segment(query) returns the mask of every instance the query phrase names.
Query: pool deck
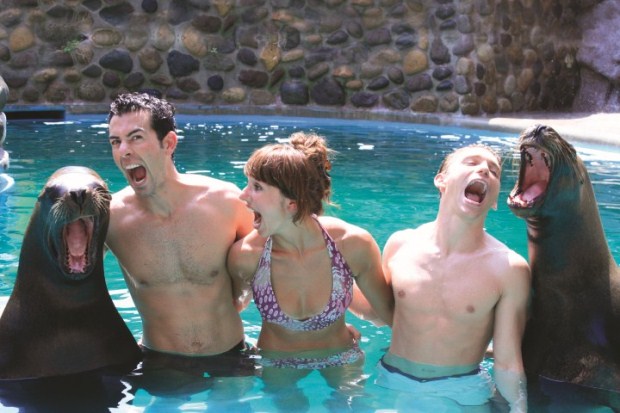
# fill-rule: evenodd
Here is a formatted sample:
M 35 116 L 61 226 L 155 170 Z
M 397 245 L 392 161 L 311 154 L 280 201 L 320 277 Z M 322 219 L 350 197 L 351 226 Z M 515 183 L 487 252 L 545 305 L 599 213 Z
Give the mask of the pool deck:
M 477 117 L 462 115 L 428 113 L 402 112 L 382 110 L 335 110 L 331 108 L 303 107 L 298 108 L 282 107 L 245 107 L 232 110 L 226 107 L 192 106 L 177 105 L 178 113 L 227 114 L 237 114 L 275 115 L 351 119 L 380 120 L 451 126 L 498 131 L 512 133 L 518 136 L 523 130 L 535 124 L 544 124 L 552 127 L 564 138 L 569 141 L 593 143 L 620 147 L 620 113 L 558 113 L 554 112 L 536 113 L 520 113 L 503 116 L 483 116 Z
M 512 116 L 508 117 L 476 118 L 471 120 L 472 124 L 480 121 L 481 127 L 485 126 L 491 129 L 504 130 L 510 132 L 519 132 L 534 124 L 544 124 L 552 127 L 564 138 L 571 141 L 589 142 L 616 146 L 620 146 L 620 113 L 576 114 L 567 114 L 545 113 L 544 114 Z

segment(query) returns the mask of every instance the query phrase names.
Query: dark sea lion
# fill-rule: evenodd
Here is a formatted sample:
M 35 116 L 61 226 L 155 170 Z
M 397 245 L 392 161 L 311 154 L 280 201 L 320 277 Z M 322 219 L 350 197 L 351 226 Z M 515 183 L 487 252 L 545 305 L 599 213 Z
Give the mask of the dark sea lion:
M 95 172 L 87 168 L 70 166 L 59 169 L 49 179 L 40 193 L 24 236 L 15 285 L 6 307 L 0 319 L 0 380 L 38 379 L 112 368 L 118 373 L 131 371 L 141 359 L 141 352 L 134 338 L 116 309 L 107 289 L 104 277 L 103 254 L 109 219 L 109 205 L 111 196 L 105 183 Z
M 536 125 L 524 131 L 519 140 L 521 159 L 518 179 L 508 198 L 508 205 L 513 213 L 526 221 L 527 227 L 529 258 L 533 280 L 533 293 L 531 315 L 526 325 L 523 342 L 524 365 L 529 378 L 534 379 L 538 377 L 600 389 L 620 391 L 620 271 L 610 252 L 603 229 L 592 185 L 587 171 L 573 146 L 568 143 L 554 130 L 548 126 Z

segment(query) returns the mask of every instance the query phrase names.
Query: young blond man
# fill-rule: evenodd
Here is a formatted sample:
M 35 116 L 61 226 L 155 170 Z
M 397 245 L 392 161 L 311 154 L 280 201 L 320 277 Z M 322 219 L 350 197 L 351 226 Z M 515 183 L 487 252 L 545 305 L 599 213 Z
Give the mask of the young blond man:
M 442 396 L 465 406 L 484 406 L 493 394 L 492 379 L 479 366 L 492 339 L 494 350 L 494 376 L 497 389 L 510 404 L 512 413 L 527 411 L 526 383 L 521 354 L 521 342 L 526 319 L 526 310 L 530 289 L 530 271 L 526 260 L 485 231 L 484 224 L 489 210 L 496 207 L 500 187 L 501 159 L 489 146 L 473 145 L 458 149 L 446 157 L 433 181 L 440 194 L 439 209 L 435 220 L 415 228 L 396 232 L 387 240 L 383 255 L 383 271 L 392 283 L 395 299 L 395 308 L 391 346 L 379 364 L 377 384 L 397 390 Z

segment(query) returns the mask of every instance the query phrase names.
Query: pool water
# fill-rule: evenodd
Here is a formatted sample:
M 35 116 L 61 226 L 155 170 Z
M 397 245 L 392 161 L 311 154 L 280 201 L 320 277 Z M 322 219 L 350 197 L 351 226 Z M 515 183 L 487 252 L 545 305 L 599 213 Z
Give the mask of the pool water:
M 525 223 L 511 214 L 506 205 L 506 198 L 515 181 L 516 166 L 511 166 L 517 135 L 513 134 L 414 124 L 381 122 L 274 117 L 218 116 L 178 116 L 180 140 L 175 157 L 178 169 L 183 172 L 203 174 L 234 182 L 240 187 L 244 187 L 243 164 L 255 148 L 286 137 L 296 130 L 311 130 L 323 135 L 337 152 L 333 162 L 333 201 L 336 205 L 328 208 L 326 212 L 368 229 L 382 248 L 391 232 L 408 227 L 413 227 L 434 219 L 438 200 L 433 178 L 442 158 L 456 147 L 480 141 L 498 148 L 506 157 L 498 211 L 489 213 L 486 230 L 527 258 Z M 170 382 L 170 391 L 152 394 L 142 389 L 132 389 L 127 383 L 120 401 L 103 407 L 103 411 L 134 412 L 202 411 L 253 412 L 291 411 L 420 412 L 455 412 L 468 411 L 443 403 L 437 399 L 411 399 L 373 385 L 374 367 L 389 345 L 391 334 L 388 327 L 376 327 L 347 313 L 347 320 L 362 333 L 361 346 L 366 355 L 363 371 L 336 390 L 330 387 L 320 373 L 315 371 L 297 381 L 297 385 L 276 395 L 266 392 L 260 377 L 217 379 L 209 388 Z M 48 176 L 61 166 L 84 165 L 95 169 L 107 182 L 113 192 L 125 187 L 125 181 L 113 162 L 108 142 L 106 115 L 85 115 L 51 123 L 19 121 L 9 124 L 5 148 L 10 152 L 11 166 L 3 182 L 14 180 L 14 185 L 0 193 L 0 298 L 6 302 L 14 284 L 23 234 L 38 194 Z M 620 151 L 616 148 L 577 144 L 578 151 L 586 163 L 594 184 L 603 223 L 613 255 L 618 260 L 620 256 Z M 617 394 L 588 391 L 563 393 L 562 388 L 545 391 L 530 390 L 530 411 L 557 411 L 606 412 L 619 403 Z M 131 300 L 114 257 L 107 253 L 105 260 L 106 277 L 111 296 L 136 339 L 141 338 L 141 322 Z M 248 339 L 255 342 L 260 330 L 260 317 L 252 303 L 242 314 Z M 504 403 L 497 401 L 479 411 L 507 411 Z M 492 360 L 486 360 L 487 367 L 492 369 Z

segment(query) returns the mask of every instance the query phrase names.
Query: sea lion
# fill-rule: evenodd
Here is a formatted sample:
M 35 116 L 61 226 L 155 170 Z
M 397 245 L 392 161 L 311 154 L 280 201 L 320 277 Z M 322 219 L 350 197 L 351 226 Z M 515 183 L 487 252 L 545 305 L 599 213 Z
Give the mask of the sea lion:
M 141 352 L 133 336 L 118 312 L 108 292 L 104 277 L 103 254 L 109 219 L 110 192 L 100 176 L 86 167 L 68 166 L 53 173 L 40 193 L 24 235 L 15 286 L 0 320 L 0 380 L 18 380 L 70 375 L 97 370 L 112 369 L 116 372 L 130 372 L 141 359 Z
M 607 244 L 589 174 L 573 146 L 567 142 L 552 128 L 544 125 L 535 125 L 522 133 L 519 139 L 520 167 L 518 179 L 508 198 L 508 206 L 515 215 L 525 220 L 527 227 L 529 262 L 532 270 L 533 288 L 531 315 L 527 322 L 523 340 L 524 365 L 529 378 L 535 379 L 539 377 L 600 389 L 620 391 L 620 272 Z

